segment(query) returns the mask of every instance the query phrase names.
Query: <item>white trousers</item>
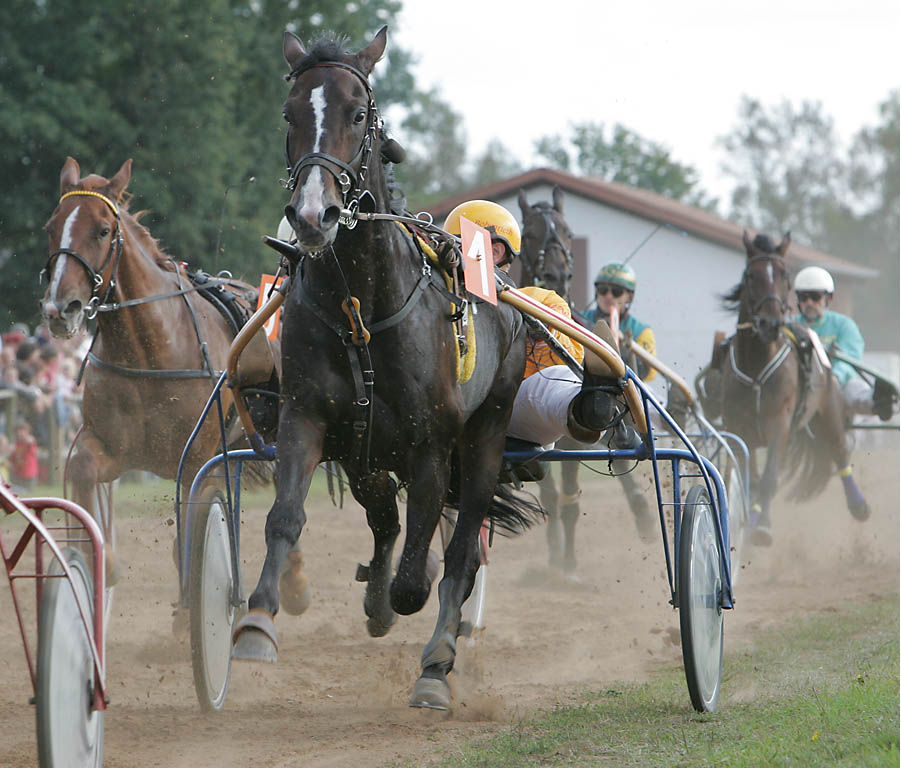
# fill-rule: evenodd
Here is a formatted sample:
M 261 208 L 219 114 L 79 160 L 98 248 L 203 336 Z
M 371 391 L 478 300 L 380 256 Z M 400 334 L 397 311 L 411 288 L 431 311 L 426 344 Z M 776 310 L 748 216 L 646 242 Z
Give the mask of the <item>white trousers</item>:
M 873 415 L 873 390 L 866 381 L 859 376 L 855 376 L 850 377 L 841 388 L 842 397 L 846 404 L 854 414 Z
M 567 434 L 567 414 L 570 402 L 581 390 L 581 380 L 565 365 L 557 365 L 545 368 L 535 373 L 521 383 L 515 400 L 507 434 L 513 437 L 550 447 L 560 438 Z

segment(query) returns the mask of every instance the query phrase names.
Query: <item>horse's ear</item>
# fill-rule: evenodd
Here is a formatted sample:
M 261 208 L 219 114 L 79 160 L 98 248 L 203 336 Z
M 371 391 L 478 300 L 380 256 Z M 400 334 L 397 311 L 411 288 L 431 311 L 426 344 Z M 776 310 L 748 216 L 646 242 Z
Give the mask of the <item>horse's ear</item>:
M 749 258 L 753 251 L 753 242 L 748 234 L 747 230 L 743 230 L 742 236 L 742 240 Z
M 552 192 L 553 207 L 558 213 L 563 214 L 563 207 L 564 195 L 563 191 L 558 185 L 554 185 Z
M 531 207 L 528 202 L 525 192 L 521 187 L 518 194 L 518 204 L 524 220 L 528 216 L 531 211 Z
M 63 194 L 71 190 L 78 184 L 80 177 L 80 167 L 77 161 L 69 155 L 65 162 L 60 175 L 60 193 Z
M 114 177 L 110 180 L 109 189 L 112 197 L 118 201 L 128 184 L 130 179 L 132 163 L 132 159 L 130 158 L 123 163 L 123 164 Z
M 377 33 L 371 42 L 362 50 L 357 55 L 357 60 L 359 65 L 359 69 L 367 76 L 371 73 L 374 66 L 382 57 L 386 48 L 387 38 L 387 25 L 384 25 Z
M 284 36 L 283 45 L 283 54 L 286 61 L 293 71 L 304 58 L 306 58 L 307 54 L 299 37 L 286 29 Z
M 781 256 L 785 256 L 791 242 L 791 235 L 790 231 L 787 231 L 784 236 L 780 244 L 777 249 Z

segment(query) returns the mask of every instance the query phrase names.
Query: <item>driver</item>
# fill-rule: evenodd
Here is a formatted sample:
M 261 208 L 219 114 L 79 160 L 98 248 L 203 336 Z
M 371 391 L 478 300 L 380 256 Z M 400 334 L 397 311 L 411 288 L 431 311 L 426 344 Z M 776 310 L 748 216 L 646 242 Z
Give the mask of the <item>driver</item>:
M 830 273 L 821 267 L 811 266 L 800 270 L 795 278 L 794 287 L 800 314 L 792 320 L 815 331 L 827 349 L 835 347 L 854 360 L 862 360 L 865 344 L 856 322 L 851 318 L 828 308 L 834 294 L 834 281 Z M 893 415 L 895 400 L 893 393 L 875 395 L 874 390 L 857 372 L 850 364 L 838 360 L 832 360 L 832 372 L 839 384 L 844 402 L 851 413 L 868 415 L 877 414 L 882 421 L 888 421 Z
M 600 357 L 555 329 L 553 334 L 578 362 L 583 363 L 584 377 L 580 380 L 543 340 L 530 338 L 527 343 L 527 362 L 523 381 L 518 391 L 507 432 L 511 437 L 549 447 L 565 435 L 586 443 L 595 443 L 616 418 L 615 399 L 604 388 L 616 382 L 616 377 Z M 488 230 L 491 235 L 494 264 L 506 271 L 520 252 L 521 234 L 517 221 L 509 211 L 494 202 L 475 200 L 458 205 L 447 217 L 442 228 L 451 234 L 460 235 L 460 217 L 465 218 Z M 567 317 L 571 316 L 570 308 L 564 299 L 553 291 L 536 287 L 525 287 L 520 290 L 533 299 Z M 613 446 L 621 448 L 635 447 L 639 439 L 632 428 L 619 428 L 614 435 Z M 613 336 L 605 320 L 599 319 L 593 328 L 594 333 L 615 347 Z

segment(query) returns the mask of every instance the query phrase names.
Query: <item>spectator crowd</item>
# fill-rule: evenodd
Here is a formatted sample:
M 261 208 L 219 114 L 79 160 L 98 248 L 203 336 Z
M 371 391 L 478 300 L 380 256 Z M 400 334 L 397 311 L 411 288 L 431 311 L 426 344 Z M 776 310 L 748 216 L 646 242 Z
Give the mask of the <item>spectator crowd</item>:
M 55 339 L 45 324 L 38 325 L 33 331 L 24 323 L 16 323 L 0 337 L 0 477 L 17 488 L 26 490 L 47 479 L 52 440 L 59 440 L 58 449 L 67 450 L 81 425 L 81 387 L 76 385 L 76 379 L 90 339 L 83 331 L 69 339 Z

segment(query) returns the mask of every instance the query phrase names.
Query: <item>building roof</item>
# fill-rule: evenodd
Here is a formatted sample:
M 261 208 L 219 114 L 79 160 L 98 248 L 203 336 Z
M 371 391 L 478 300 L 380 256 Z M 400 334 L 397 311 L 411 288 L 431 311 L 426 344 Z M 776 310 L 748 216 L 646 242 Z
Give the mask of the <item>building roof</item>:
M 470 199 L 496 199 L 543 184 L 558 185 L 566 192 L 654 221 L 670 225 L 693 235 L 731 248 L 741 253 L 746 252 L 741 238 L 744 228 L 701 209 L 670 199 L 653 192 L 595 178 L 576 176 L 566 172 L 545 168 L 537 168 L 507 179 L 474 189 L 436 203 L 428 209 L 436 220 L 441 220 L 457 205 Z M 862 279 L 878 277 L 878 271 L 816 250 L 793 242 L 788 250 L 787 259 L 801 266 L 814 264 L 846 277 Z

